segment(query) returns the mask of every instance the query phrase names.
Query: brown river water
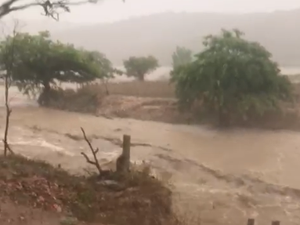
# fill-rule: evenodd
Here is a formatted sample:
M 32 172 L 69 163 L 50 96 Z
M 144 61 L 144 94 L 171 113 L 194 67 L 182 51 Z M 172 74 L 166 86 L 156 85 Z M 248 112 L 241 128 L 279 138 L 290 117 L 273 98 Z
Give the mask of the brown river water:
M 283 225 L 300 224 L 300 159 L 300 133 L 285 130 L 279 131 L 245 130 L 241 129 L 233 130 L 216 130 L 203 126 L 177 125 L 129 119 L 110 119 L 88 115 L 41 108 L 36 106 L 35 102 L 21 95 L 16 89 L 11 88 L 11 105 L 13 109 L 9 140 L 15 152 L 34 158 L 42 159 L 54 164 L 60 164 L 65 168 L 75 172 L 87 166 L 79 152 L 90 150 L 82 139 L 73 137 L 81 137 L 80 127 L 84 128 L 87 134 L 93 136 L 92 143 L 100 149 L 99 156 L 104 164 L 115 159 L 121 150 L 117 143 L 125 133 L 132 136 L 132 160 L 138 162 L 145 161 L 151 165 L 155 174 L 169 183 L 174 192 L 174 208 L 187 217 L 191 224 L 218 224 L 222 225 L 231 224 L 246 224 L 246 219 L 250 217 L 256 218 L 259 224 L 271 224 L 271 220 L 281 220 Z M 1 121 L 0 132 L 4 130 L 5 112 L 2 98 L 0 116 Z M 3 87 L 0 87 L 0 93 L 3 93 Z

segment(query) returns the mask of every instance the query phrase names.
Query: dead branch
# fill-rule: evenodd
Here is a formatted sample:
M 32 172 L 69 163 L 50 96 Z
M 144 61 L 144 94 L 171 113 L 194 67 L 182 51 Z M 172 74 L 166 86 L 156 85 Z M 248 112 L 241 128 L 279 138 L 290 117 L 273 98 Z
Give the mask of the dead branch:
M 97 153 L 99 152 L 99 149 L 94 149 L 90 141 L 89 141 L 83 128 L 81 126 L 81 130 L 83 134 L 84 138 L 88 145 L 93 155 L 94 161 L 93 161 L 83 152 L 81 152 L 81 153 L 86 160 L 87 162 L 88 163 L 96 167 L 98 171 L 100 176 L 101 176 L 101 175 L 103 171 L 100 165 L 97 157 Z
M 41 7 L 43 10 L 45 14 L 43 15 L 51 17 L 56 20 L 60 19 L 59 18 L 59 14 L 61 10 L 65 12 L 70 12 L 70 6 L 80 5 L 88 3 L 97 3 L 98 0 L 82 0 L 78 1 L 66 0 L 56 0 L 52 1 L 48 0 L 32 0 L 32 2 L 16 5 L 14 4 L 18 4 L 23 0 L 8 0 L 6 1 L 0 5 L 0 18 L 1 18 L 7 15 L 12 12 L 22 10 L 33 7 Z

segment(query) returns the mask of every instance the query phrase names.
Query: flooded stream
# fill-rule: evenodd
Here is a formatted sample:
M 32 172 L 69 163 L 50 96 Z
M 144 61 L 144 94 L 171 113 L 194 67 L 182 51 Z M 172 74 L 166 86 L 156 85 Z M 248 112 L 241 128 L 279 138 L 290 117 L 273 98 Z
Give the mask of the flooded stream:
M 244 224 L 247 218 L 254 217 L 262 224 L 270 224 L 272 220 L 281 220 L 283 225 L 300 224 L 300 179 L 298 173 L 300 169 L 300 133 L 289 131 L 238 130 L 222 131 L 200 126 L 176 125 L 128 119 L 109 119 L 89 115 L 39 108 L 34 102 L 19 94 L 16 89 L 11 91 L 13 111 L 11 119 L 10 141 L 14 150 L 19 153 L 34 158 L 42 159 L 55 164 L 60 164 L 67 169 L 74 171 L 79 171 L 86 167 L 86 163 L 80 153 L 89 150 L 81 135 L 80 127 L 84 128 L 87 134 L 92 137 L 92 143 L 100 149 L 99 156 L 103 165 L 115 159 L 121 151 L 119 144 L 123 134 L 129 134 L 132 138 L 132 161 L 145 161 L 150 163 L 159 177 L 170 182 L 174 191 L 175 208 L 192 219 L 198 219 L 194 224 L 199 224 L 199 219 L 203 225 L 214 224 Z M 0 110 L 0 118 L 2 122 L 0 127 L 1 133 L 4 128 L 5 111 L 3 106 Z

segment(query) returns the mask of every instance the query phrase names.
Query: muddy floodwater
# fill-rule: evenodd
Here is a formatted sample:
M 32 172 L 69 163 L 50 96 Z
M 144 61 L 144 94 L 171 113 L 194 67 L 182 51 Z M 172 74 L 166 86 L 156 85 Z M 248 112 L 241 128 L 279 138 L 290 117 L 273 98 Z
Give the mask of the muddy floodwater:
M 169 183 L 174 191 L 174 208 L 188 217 L 191 223 L 196 219 L 195 224 L 209 225 L 245 224 L 246 219 L 250 217 L 256 218 L 259 224 L 270 224 L 272 220 L 281 220 L 283 225 L 300 224 L 300 133 L 289 131 L 236 130 L 222 131 L 200 126 L 176 125 L 128 119 L 109 119 L 90 115 L 40 108 L 34 102 L 21 95 L 16 89 L 12 89 L 11 96 L 11 104 L 13 108 L 9 138 L 13 148 L 16 152 L 29 157 L 43 159 L 55 164 L 60 164 L 67 169 L 74 171 L 78 171 L 87 166 L 80 153 L 88 150 L 86 143 L 81 139 L 81 126 L 92 139 L 92 143 L 100 149 L 99 157 L 102 163 L 107 165 L 117 157 L 121 150 L 119 144 L 123 134 L 129 134 L 132 138 L 132 160 L 138 162 L 145 161 L 152 165 L 157 176 Z M 0 110 L 1 132 L 4 128 L 5 111 L 2 100 Z

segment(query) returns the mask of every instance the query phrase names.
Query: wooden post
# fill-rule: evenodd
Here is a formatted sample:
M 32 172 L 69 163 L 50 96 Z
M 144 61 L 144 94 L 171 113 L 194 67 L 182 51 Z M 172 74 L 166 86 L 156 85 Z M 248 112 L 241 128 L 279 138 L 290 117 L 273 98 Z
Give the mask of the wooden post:
M 280 225 L 280 221 L 274 221 L 273 220 L 272 225 Z
M 249 219 L 248 218 L 247 225 L 255 225 L 255 219 L 251 219 L 253 218 Z
M 131 140 L 131 136 L 129 135 L 123 135 L 123 145 L 122 154 L 117 158 L 116 165 L 116 169 L 118 173 L 124 173 L 129 172 L 130 168 L 130 152 Z
M 130 163 L 130 152 L 131 140 L 131 136 L 129 135 L 123 135 L 123 148 L 122 153 L 128 160 Z

